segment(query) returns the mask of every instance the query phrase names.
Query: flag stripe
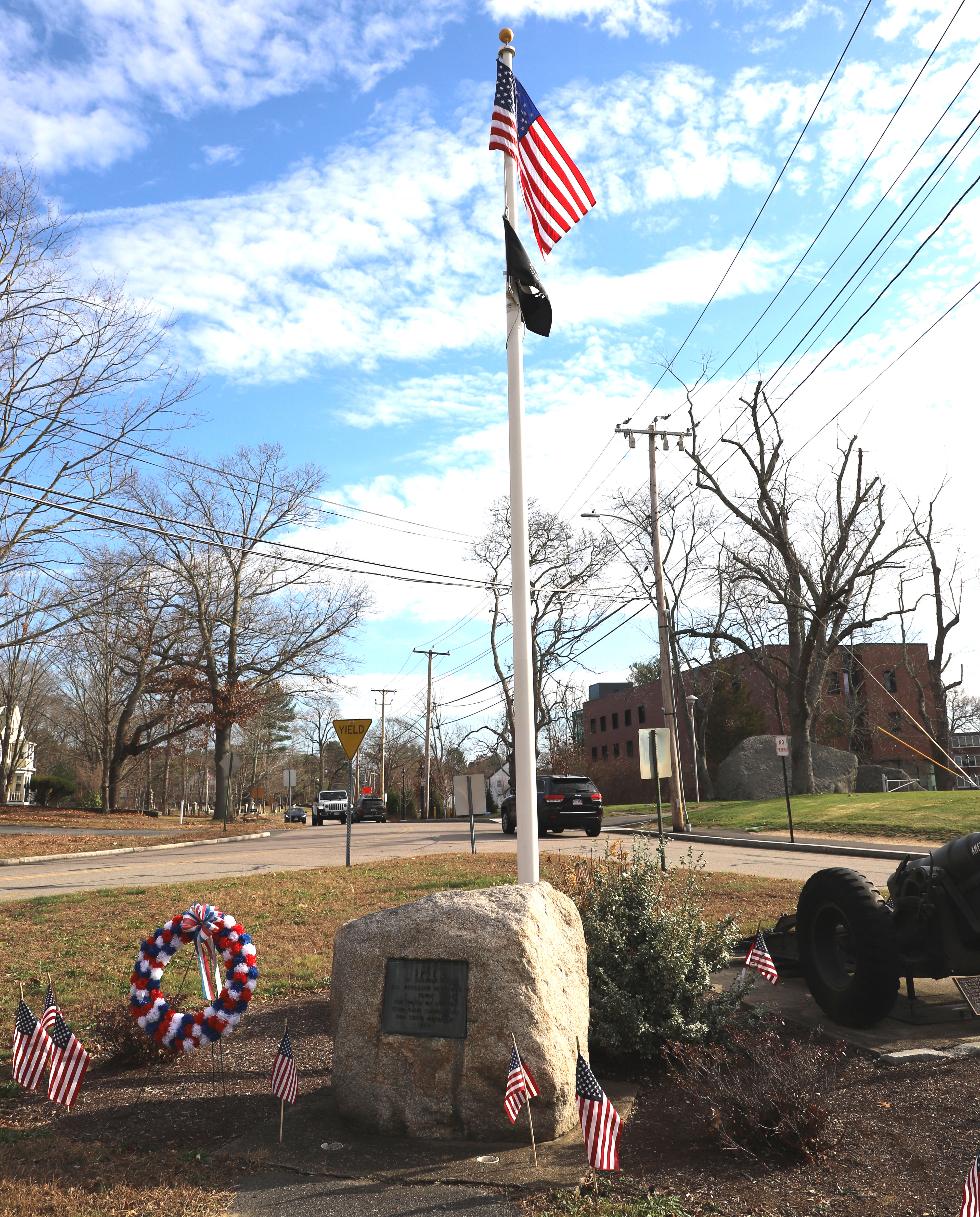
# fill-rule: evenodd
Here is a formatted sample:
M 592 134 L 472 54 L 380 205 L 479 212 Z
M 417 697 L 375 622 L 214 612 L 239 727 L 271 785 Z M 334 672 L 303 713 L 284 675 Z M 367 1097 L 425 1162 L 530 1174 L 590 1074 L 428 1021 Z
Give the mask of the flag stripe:
M 501 151 L 515 159 L 519 170 L 522 192 L 539 249 L 545 255 L 597 202 L 584 176 L 509 68 L 498 57 L 496 89 L 491 120 L 490 149 Z
M 576 1069 L 576 1093 L 578 1100 L 580 1119 L 589 1162 L 594 1168 L 602 1170 L 616 1170 L 620 1168 L 618 1146 L 621 1130 L 621 1121 L 614 1107 L 599 1085 L 583 1057 L 579 1053 Z
M 744 967 L 753 969 L 771 984 L 776 984 L 778 980 L 778 972 L 766 945 L 763 934 L 760 929 L 745 958 Z
M 980 1217 L 980 1156 L 973 1161 L 964 1183 L 963 1200 L 959 1217 Z

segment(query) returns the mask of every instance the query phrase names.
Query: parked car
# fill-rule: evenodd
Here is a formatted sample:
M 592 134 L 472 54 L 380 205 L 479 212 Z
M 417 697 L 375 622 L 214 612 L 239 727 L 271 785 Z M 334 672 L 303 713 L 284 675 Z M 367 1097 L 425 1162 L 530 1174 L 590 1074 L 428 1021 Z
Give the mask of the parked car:
M 380 822 L 386 822 L 386 809 L 384 801 L 380 796 L 362 796 L 355 804 L 350 822 L 357 823 L 366 820 L 372 820 Z M 346 813 L 340 817 L 342 822 L 346 822 Z
M 537 808 L 538 834 L 544 836 L 549 830 L 559 834 L 566 828 L 582 829 L 590 836 L 597 836 L 601 829 L 603 813 L 602 795 L 589 777 L 582 775 L 547 775 L 537 775 Z M 516 834 L 517 814 L 514 793 L 509 793 L 501 803 L 501 825 L 503 833 L 511 835 Z
M 294 805 L 285 810 L 284 817 L 284 821 L 288 823 L 307 823 L 307 813 L 304 807 Z
M 322 790 L 318 794 L 312 810 L 312 821 L 314 825 L 321 825 L 324 820 L 334 819 L 343 820 L 348 809 L 349 803 L 348 791 L 335 789 L 333 790 Z

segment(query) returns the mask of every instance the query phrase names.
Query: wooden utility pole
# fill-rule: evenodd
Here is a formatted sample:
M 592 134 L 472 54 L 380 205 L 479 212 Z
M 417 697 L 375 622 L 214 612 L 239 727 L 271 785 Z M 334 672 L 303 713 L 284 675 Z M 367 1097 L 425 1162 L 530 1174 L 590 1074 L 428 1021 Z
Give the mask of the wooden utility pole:
M 430 768 L 431 756 L 430 747 L 431 725 L 432 695 L 432 663 L 434 655 L 449 656 L 450 652 L 439 652 L 432 649 L 421 649 L 415 648 L 414 653 L 425 654 L 428 658 L 426 716 L 424 748 L 424 779 L 423 818 L 430 819 Z
M 670 783 L 672 828 L 676 832 L 687 831 L 689 827 L 684 803 L 676 712 L 674 700 L 669 625 L 666 608 L 660 540 L 659 513 L 659 501 L 656 474 L 656 442 L 661 439 L 666 451 L 669 447 L 669 437 L 676 437 L 679 448 L 690 431 L 670 431 L 656 428 L 656 417 L 652 426 L 647 428 L 629 428 L 620 424 L 616 426 L 616 432 L 626 435 L 630 448 L 635 448 L 635 436 L 642 434 L 648 436 L 650 499 L 650 531 L 657 603 L 661 691 L 664 719 L 670 737 L 671 759 Z
M 381 717 L 380 730 L 381 734 L 380 755 L 380 776 L 379 781 L 381 798 L 386 802 L 385 767 L 385 716 L 386 696 L 395 694 L 396 690 L 380 688 L 370 690 L 381 695 Z

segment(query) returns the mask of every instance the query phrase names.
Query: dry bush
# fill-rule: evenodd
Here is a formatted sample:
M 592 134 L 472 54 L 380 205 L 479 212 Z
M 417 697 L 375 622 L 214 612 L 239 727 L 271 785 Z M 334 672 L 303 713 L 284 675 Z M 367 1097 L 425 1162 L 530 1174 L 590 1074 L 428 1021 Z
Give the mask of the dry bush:
M 781 1020 L 757 1027 L 749 1026 L 731 1030 L 722 1042 L 670 1045 L 663 1055 L 690 1105 L 702 1114 L 707 1126 L 725 1148 L 760 1158 L 812 1159 L 829 1119 L 845 1059 L 844 1045 L 826 1043 L 813 1034 L 801 1041 L 788 1036 Z
M 91 1033 L 86 1038 L 87 1047 L 94 1047 L 100 1060 L 113 1067 L 121 1069 L 135 1069 L 152 1062 L 173 1059 L 174 1055 L 160 1048 L 130 1015 L 127 1004 L 121 1001 L 115 1005 L 104 1008 L 96 1014 Z

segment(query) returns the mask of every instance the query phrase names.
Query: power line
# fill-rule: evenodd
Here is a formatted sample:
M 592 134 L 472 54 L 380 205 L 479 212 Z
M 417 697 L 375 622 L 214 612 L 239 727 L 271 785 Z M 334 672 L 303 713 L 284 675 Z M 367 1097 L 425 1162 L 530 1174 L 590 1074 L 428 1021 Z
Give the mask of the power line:
M 735 253 L 711 294 L 668 363 L 629 417 L 623 420 L 624 424 L 631 422 L 650 398 L 682 352 L 724 284 L 764 213 L 808 130 L 861 26 L 872 2 L 868 0 L 859 17 L 798 136 Z M 611 436 L 557 510 L 563 511 L 572 497 L 598 463 L 613 442 Z

